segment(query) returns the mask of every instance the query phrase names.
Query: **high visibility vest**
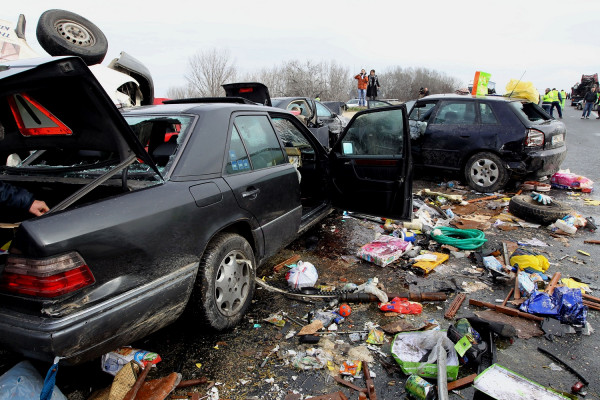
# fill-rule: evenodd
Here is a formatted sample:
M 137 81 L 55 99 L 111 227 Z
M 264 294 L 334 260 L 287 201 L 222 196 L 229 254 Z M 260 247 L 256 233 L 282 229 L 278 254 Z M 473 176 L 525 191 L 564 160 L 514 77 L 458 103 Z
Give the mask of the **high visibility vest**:
M 566 93 L 565 91 L 561 91 L 561 97 L 562 95 L 563 104 L 566 100 Z
M 547 92 L 549 93 L 544 94 L 542 98 L 543 99 L 543 103 L 551 103 L 552 101 L 552 99 L 550 95 L 551 92 Z
M 551 102 L 558 102 L 559 100 L 558 95 L 558 91 L 556 90 L 551 90 L 549 93 L 550 99 L 551 97 Z

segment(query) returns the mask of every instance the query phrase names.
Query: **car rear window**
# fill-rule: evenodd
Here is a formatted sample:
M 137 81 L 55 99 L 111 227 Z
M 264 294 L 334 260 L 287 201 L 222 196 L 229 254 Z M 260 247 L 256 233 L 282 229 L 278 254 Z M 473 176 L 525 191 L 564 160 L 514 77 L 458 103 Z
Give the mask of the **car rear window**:
M 548 120 L 552 119 L 543 109 L 536 104 L 529 102 L 519 102 L 515 101 L 509 103 L 509 107 L 511 107 L 517 116 L 524 122 L 542 123 Z

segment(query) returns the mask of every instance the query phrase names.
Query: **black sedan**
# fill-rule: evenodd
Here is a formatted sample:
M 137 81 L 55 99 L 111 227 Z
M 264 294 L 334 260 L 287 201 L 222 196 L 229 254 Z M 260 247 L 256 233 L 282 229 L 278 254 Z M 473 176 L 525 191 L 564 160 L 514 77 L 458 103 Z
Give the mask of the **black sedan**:
M 413 161 L 415 166 L 427 167 L 460 172 L 470 187 L 481 192 L 492 192 L 503 188 L 511 177 L 529 177 L 536 178 L 553 174 L 558 171 L 567 151 L 565 143 L 566 129 L 563 123 L 552 118 L 536 104 L 519 99 L 496 96 L 432 95 L 413 102 L 409 117 L 410 123 Z

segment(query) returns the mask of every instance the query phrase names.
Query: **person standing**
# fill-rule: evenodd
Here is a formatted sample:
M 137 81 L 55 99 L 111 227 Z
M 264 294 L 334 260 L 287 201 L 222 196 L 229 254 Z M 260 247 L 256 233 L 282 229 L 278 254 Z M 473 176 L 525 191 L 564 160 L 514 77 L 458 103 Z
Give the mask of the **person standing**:
M 379 81 L 374 69 L 371 69 L 368 78 L 368 82 L 367 91 L 366 95 L 369 100 L 376 100 L 378 92 L 378 90 L 380 87 Z
M 563 112 L 564 112 L 566 102 L 567 98 L 567 93 L 563 90 L 561 90 L 560 93 L 562 97 L 561 107 Z
M 366 106 L 366 102 L 365 97 L 369 78 L 368 77 L 366 73 L 365 69 L 362 69 L 360 73 L 355 76 L 355 80 L 356 78 L 358 82 L 358 96 L 359 104 L 358 102 L 359 107 L 362 106 Z
M 595 86 L 593 86 L 585 95 L 583 99 L 584 105 L 583 109 L 583 113 L 581 117 L 581 119 L 588 119 L 594 104 L 597 100 L 598 99 Z
M 554 108 L 556 108 L 558 112 L 559 118 L 563 119 L 562 118 L 562 112 L 560 104 L 562 100 L 561 96 L 557 89 L 553 88 L 550 92 L 549 94 L 552 102 L 550 110 L 550 115 L 553 116 L 553 112 Z
M 550 94 L 550 89 L 546 87 L 545 92 L 545 93 L 542 98 L 542 107 L 548 114 L 553 115 L 551 114 L 551 110 L 552 100 Z

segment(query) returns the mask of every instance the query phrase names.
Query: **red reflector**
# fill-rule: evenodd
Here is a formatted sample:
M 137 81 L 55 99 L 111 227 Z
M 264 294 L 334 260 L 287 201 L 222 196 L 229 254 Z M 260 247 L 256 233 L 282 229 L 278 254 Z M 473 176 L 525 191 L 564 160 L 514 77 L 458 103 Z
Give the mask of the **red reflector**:
M 63 123 L 49 111 L 39 103 L 22 92 L 8 97 L 11 110 L 20 132 L 24 136 L 59 135 L 70 135 L 74 132 Z
M 94 283 L 95 280 L 87 264 L 75 269 L 44 277 L 20 274 L 16 273 L 4 272 L 0 280 L 0 289 L 15 293 L 48 298 L 56 297 L 65 294 Z
M 241 88 L 239 91 L 239 93 L 248 93 L 253 92 L 253 88 Z

